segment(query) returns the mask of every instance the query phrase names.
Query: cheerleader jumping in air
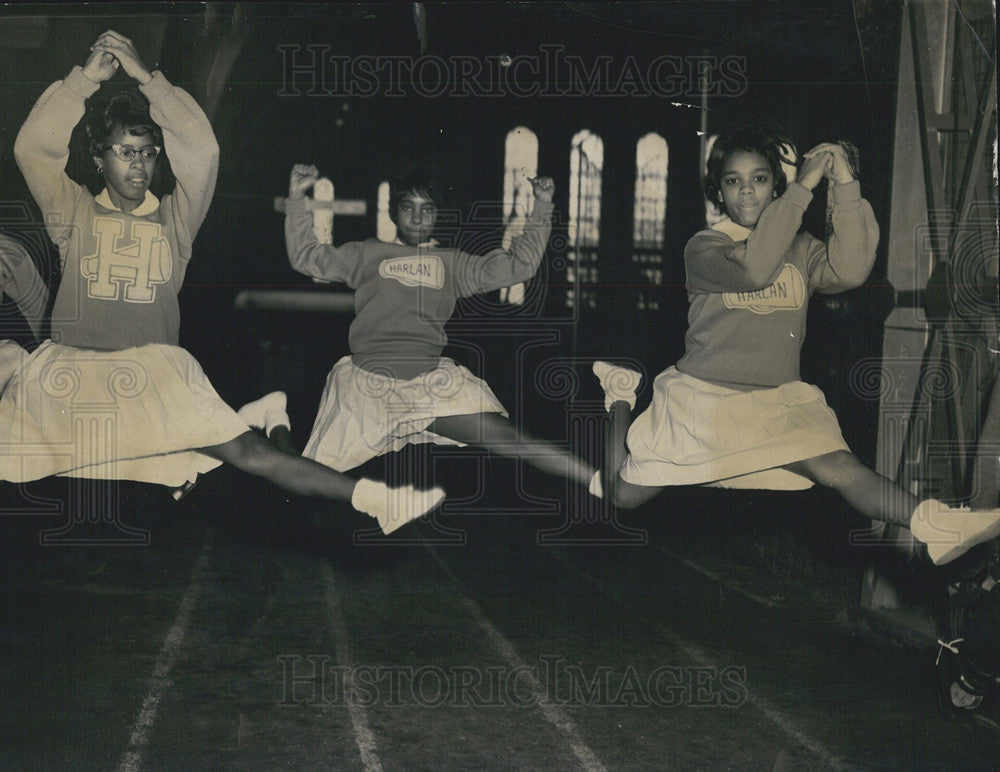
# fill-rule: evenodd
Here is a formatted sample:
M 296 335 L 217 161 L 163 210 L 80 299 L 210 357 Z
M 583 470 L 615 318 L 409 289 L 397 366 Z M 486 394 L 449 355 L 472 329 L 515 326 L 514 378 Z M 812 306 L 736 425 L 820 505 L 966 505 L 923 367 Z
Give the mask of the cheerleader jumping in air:
M 692 237 L 685 249 L 686 284 L 690 305 L 684 357 L 655 378 L 651 405 L 631 422 L 640 374 L 600 361 L 592 367 L 604 388 L 610 420 L 603 470 L 592 479 L 591 491 L 626 509 L 641 505 L 669 485 L 710 485 L 732 488 L 805 489 L 817 484 L 836 489 L 853 508 L 872 519 L 907 527 L 937 566 L 1000 534 L 1000 510 L 971 510 L 917 497 L 863 465 L 846 445 L 836 417 L 820 390 L 799 380 L 800 352 L 805 333 L 808 299 L 813 292 L 835 293 L 861 286 L 872 270 L 879 233 L 870 204 L 864 199 L 843 143 L 822 143 L 804 154 L 795 182 L 788 182 L 782 167 L 783 148 L 793 147 L 786 138 L 752 128 L 721 134 L 712 146 L 703 187 L 707 196 L 726 217 Z M 832 211 L 830 235 L 825 243 L 800 230 L 804 213 L 822 179 L 827 178 Z
M 262 437 L 218 396 L 196 360 L 178 345 L 180 321 L 178 299 L 195 237 L 206 215 L 216 183 L 220 150 L 207 117 L 188 93 L 170 83 L 161 72 L 148 72 L 130 40 L 112 30 L 98 36 L 86 61 L 44 91 L 19 132 L 14 148 L 16 160 L 44 217 L 49 236 L 58 248 L 63 273 L 52 311 L 51 336 L 19 366 L 0 401 L 0 431 L 7 440 L 0 462 L 0 479 L 22 482 L 54 475 L 135 480 L 180 487 L 225 462 L 297 494 L 350 502 L 357 510 L 374 516 L 386 533 L 434 508 L 444 497 L 443 490 L 390 489 L 378 481 L 350 478 L 313 461 L 282 451 Z M 71 134 L 86 110 L 87 154 L 104 187 L 96 197 L 66 174 Z M 176 180 L 175 190 L 159 199 L 148 189 L 155 171 L 167 155 Z M 138 86 L 101 100 L 97 92 L 121 68 Z M 108 422 L 83 438 L 94 423 L 76 420 L 84 404 L 108 406 Z
M 350 355 L 342 357 L 331 369 L 304 455 L 341 472 L 352 469 L 375 457 L 418 443 L 476 445 L 505 456 L 522 459 L 548 474 L 562 476 L 586 488 L 595 468 L 562 447 L 533 437 L 510 421 L 505 409 L 485 382 L 441 353 L 447 343 L 445 324 L 451 319 L 458 299 L 514 285 L 534 277 L 546 249 L 551 228 L 554 184 L 547 176 L 531 180 L 535 206 L 521 234 L 512 240 L 510 247 L 476 255 L 439 244 L 432 236 L 441 202 L 447 199 L 447 186 L 432 167 L 418 166 L 399 175 L 390 186 L 389 212 L 399 234 L 393 242 L 370 238 L 337 246 L 318 242 L 304 193 L 319 179 L 318 170 L 312 165 L 296 165 L 291 171 L 285 223 L 286 244 L 292 268 L 321 282 L 343 282 L 354 291 L 355 316 L 349 330 Z

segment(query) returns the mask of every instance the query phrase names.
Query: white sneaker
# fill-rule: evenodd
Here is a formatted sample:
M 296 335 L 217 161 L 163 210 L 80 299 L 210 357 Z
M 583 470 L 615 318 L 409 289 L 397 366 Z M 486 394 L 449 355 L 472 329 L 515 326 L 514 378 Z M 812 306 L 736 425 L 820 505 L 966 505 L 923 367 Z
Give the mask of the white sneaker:
M 629 404 L 630 409 L 634 409 L 636 401 L 636 392 L 641 381 L 641 374 L 632 370 L 601 361 L 596 361 L 592 368 L 594 373 L 598 378 L 605 393 L 605 408 L 609 413 L 615 401 L 623 401 Z
M 415 490 L 412 485 L 395 488 L 390 488 L 383 483 L 363 478 L 356 483 L 350 504 L 358 511 L 375 517 L 384 534 L 388 535 L 404 525 L 424 515 L 439 505 L 445 498 L 445 491 L 439 487 L 426 490 Z
M 939 501 L 931 499 L 923 502 L 918 506 L 911 517 L 910 530 L 917 539 L 925 544 L 932 561 L 935 565 L 945 564 L 959 557 L 973 547 L 1000 536 L 1000 510 L 974 510 L 964 507 L 951 507 Z
M 251 427 L 264 430 L 265 435 L 269 435 L 272 430 L 278 426 L 283 426 L 290 429 L 290 421 L 287 411 L 287 395 L 281 391 L 274 391 L 255 401 L 248 403 L 237 411 L 237 415 Z

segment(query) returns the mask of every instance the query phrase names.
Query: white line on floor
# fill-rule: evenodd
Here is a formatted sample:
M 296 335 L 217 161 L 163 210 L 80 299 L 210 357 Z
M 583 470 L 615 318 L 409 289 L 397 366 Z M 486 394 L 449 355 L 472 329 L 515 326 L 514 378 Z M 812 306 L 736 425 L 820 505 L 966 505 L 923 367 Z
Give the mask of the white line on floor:
M 136 772 L 141 766 L 143 755 L 149 742 L 150 732 L 155 720 L 160 701 L 172 683 L 168 677 L 180 651 L 194 604 L 201 589 L 203 576 L 212 550 L 212 531 L 209 530 L 192 569 L 191 580 L 172 625 L 168 632 L 155 664 L 151 678 L 152 684 L 144 700 L 132 729 L 127 750 L 118 767 L 119 772 Z
M 818 741 L 799 729 L 793 722 L 778 711 L 772 708 L 761 698 L 747 689 L 748 701 L 789 737 L 812 753 L 828 768 L 839 770 L 853 769 L 844 760 L 828 750 Z M 550 554 L 581 577 L 598 588 L 601 593 L 627 605 L 629 601 L 625 596 L 609 587 L 570 561 L 559 550 L 552 550 Z M 661 631 L 671 643 L 678 647 L 697 663 L 702 666 L 717 667 L 713 660 L 694 644 L 686 640 L 667 628 L 659 627 Z M 681 561 L 688 565 L 695 566 L 687 561 Z
M 596 755 L 586 744 L 571 717 L 558 707 L 551 704 L 538 679 L 532 674 L 533 670 L 523 662 L 512 645 L 490 622 L 477 604 L 463 593 L 458 596 L 478 625 L 485 633 L 498 652 L 512 669 L 524 680 L 528 682 L 533 698 L 545 717 L 567 740 L 574 754 L 581 763 L 584 769 L 595 772 L 606 769 Z M 448 576 L 456 587 L 462 587 L 461 583 L 452 571 L 441 559 L 430 545 L 423 545 L 442 569 Z
M 335 642 L 335 655 L 338 666 L 344 669 L 345 677 L 344 689 L 351 722 L 363 765 L 370 772 L 380 772 L 382 768 L 377 752 L 377 746 L 373 732 L 369 728 L 366 711 L 353 700 L 353 675 L 355 668 L 348 633 L 336 587 L 336 580 L 329 564 L 324 562 L 322 566 L 322 575 L 325 588 L 325 598 L 330 617 L 330 622 Z
M 774 608 L 780 605 L 772 600 L 747 590 L 735 584 L 709 569 L 681 556 L 665 547 L 659 546 L 658 550 L 667 556 L 731 590 L 737 594 L 759 604 Z
M 853 769 L 845 761 L 825 748 L 821 743 L 802 731 L 789 719 L 779 711 L 769 706 L 767 702 L 747 689 L 747 700 L 782 731 L 821 760 L 826 767 L 838 770 Z M 682 650 L 700 666 L 718 667 L 713 660 L 698 647 L 682 638 L 668 628 L 661 628 L 661 632 L 676 646 Z

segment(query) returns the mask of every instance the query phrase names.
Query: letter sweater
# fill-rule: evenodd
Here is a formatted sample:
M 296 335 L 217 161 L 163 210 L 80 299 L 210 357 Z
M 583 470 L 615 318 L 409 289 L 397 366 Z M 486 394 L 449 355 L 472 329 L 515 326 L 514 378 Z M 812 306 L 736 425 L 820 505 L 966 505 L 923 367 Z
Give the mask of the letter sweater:
M 147 192 L 146 201 L 130 214 L 116 209 L 105 191 L 96 198 L 65 174 L 71 133 L 83 115 L 85 102 L 101 85 L 87 78 L 77 65 L 65 79 L 49 86 L 34 106 L 15 141 L 15 158 L 45 219 L 48 234 L 59 250 L 62 277 L 52 312 L 52 337 L 55 342 L 81 348 L 116 350 L 152 343 L 178 345 L 180 318 L 177 298 L 192 252 L 192 244 L 211 202 L 218 170 L 219 148 L 207 117 L 190 94 L 170 84 L 158 70 L 140 90 L 150 101 L 150 117 L 162 128 L 165 150 L 176 178 L 176 190 L 159 201 Z

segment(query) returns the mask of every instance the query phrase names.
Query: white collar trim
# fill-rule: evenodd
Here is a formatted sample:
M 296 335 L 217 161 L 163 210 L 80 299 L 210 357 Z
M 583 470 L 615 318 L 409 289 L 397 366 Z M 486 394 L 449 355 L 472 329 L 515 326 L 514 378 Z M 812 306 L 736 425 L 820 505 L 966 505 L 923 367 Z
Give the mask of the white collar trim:
M 152 213 L 156 211 L 160 204 L 159 199 L 148 190 L 146 190 L 144 201 L 129 214 L 136 216 L 144 216 Z M 95 202 L 105 208 L 118 211 L 123 211 L 113 203 L 106 187 L 102 192 L 95 197 Z
M 440 243 L 435 239 L 430 239 L 430 240 L 417 245 L 417 248 L 424 248 L 437 247 Z M 398 245 L 407 246 L 401 239 L 397 236 L 391 243 Z
M 728 216 L 721 220 L 712 226 L 712 229 L 719 231 L 730 237 L 735 242 L 745 241 L 752 232 L 752 228 L 747 228 L 733 221 Z

